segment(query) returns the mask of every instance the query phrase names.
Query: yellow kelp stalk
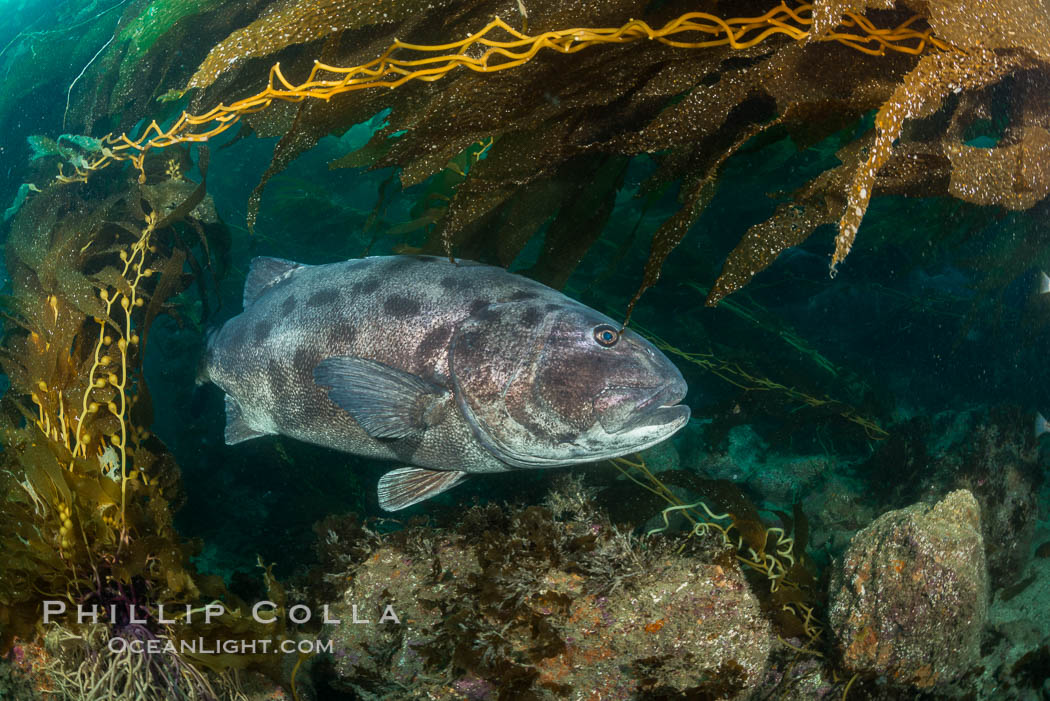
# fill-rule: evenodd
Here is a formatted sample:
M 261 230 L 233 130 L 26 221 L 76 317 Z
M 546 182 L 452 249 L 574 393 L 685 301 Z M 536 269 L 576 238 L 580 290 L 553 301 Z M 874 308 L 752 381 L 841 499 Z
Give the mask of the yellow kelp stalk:
M 89 173 L 117 161 L 130 160 L 140 172 L 140 181 L 144 181 L 143 161 L 147 150 L 182 143 L 205 142 L 236 124 L 242 116 L 266 109 L 275 101 L 298 102 L 308 99 L 328 100 L 343 93 L 378 87 L 395 88 L 412 80 L 436 81 L 460 66 L 482 74 L 511 69 L 526 63 L 545 48 L 567 55 L 599 44 L 620 44 L 646 39 L 681 48 L 705 48 L 727 46 L 737 50 L 753 47 L 771 36 L 783 34 L 797 41 L 809 40 L 813 6 L 805 2 L 793 8 L 783 2 L 762 16 L 725 19 L 703 12 L 686 13 L 657 29 L 640 20 L 632 20 L 617 28 L 571 28 L 529 36 L 496 17 L 481 30 L 455 43 L 424 45 L 395 41 L 380 57 L 361 65 L 350 67 L 331 66 L 316 60 L 306 81 L 294 85 L 282 73 L 279 62 L 271 67 L 267 87 L 261 92 L 228 105 L 221 104 L 201 115 L 182 114 L 168 130 L 153 121 L 136 140 L 125 134 L 103 136 L 101 155 L 76 168 L 75 175 L 59 174 L 59 182 L 83 181 Z M 816 42 L 835 41 L 867 54 L 884 55 L 887 50 L 918 55 L 931 47 L 942 52 L 956 52 L 951 45 L 932 36 L 930 31 L 912 29 L 918 15 L 891 29 L 879 29 L 861 15 L 847 11 L 838 30 L 815 37 Z M 700 34 L 704 39 L 689 41 L 681 35 Z M 510 38 L 492 38 L 499 31 Z
M 120 278 L 124 285 L 118 285 L 112 294 L 105 287 L 98 294 L 106 306 L 106 317 L 95 319 L 99 326 L 98 340 L 93 355 L 93 363 L 88 373 L 88 384 L 84 392 L 82 411 L 76 426 L 73 456 L 87 457 L 87 445 L 92 437 L 84 431 L 84 420 L 88 415 L 98 412 L 102 405 L 92 400 L 92 393 L 109 385 L 116 389 L 116 398 L 106 402 L 104 407 L 119 420 L 120 434 L 113 433 L 108 436 L 109 444 L 115 448 L 119 457 L 121 484 L 121 520 L 122 534 L 126 535 L 125 511 L 127 482 L 139 476 L 139 471 L 128 472 L 128 357 L 129 345 L 138 345 L 139 337 L 132 326 L 132 310 L 143 306 L 144 300 L 138 285 L 143 279 L 151 277 L 154 271 L 145 265 L 147 254 L 157 250 L 149 241 L 159 219 L 154 211 L 146 214 L 146 221 L 140 237 L 131 247 L 120 251 L 120 258 L 123 263 Z M 119 373 L 107 370 L 113 362 L 111 355 L 103 354 L 106 348 L 112 354 L 113 338 L 105 320 L 111 317 L 114 303 L 118 303 L 123 311 L 123 323 L 115 344 L 119 358 Z M 136 443 L 149 435 L 145 432 L 136 430 Z M 104 440 L 99 438 L 99 454 L 105 453 Z M 142 474 L 143 483 L 149 484 L 148 476 Z
M 66 468 L 73 472 L 77 458 L 97 460 L 103 475 L 120 484 L 119 520 L 108 514 L 103 515 L 103 521 L 120 528 L 121 542 L 127 539 L 126 499 L 128 482 L 141 479 L 144 484 L 150 484 L 144 468 L 130 470 L 133 447 L 149 437 L 149 431 L 132 425 L 129 413 L 132 400 L 129 373 L 132 367 L 128 354 L 141 341 L 131 314 L 144 305 L 145 295 L 139 283 L 155 274 L 146 261 L 158 249 L 149 242 L 159 220 L 155 211 L 145 214 L 145 224 L 137 240 L 119 252 L 122 268 L 111 278 L 113 290 L 103 287 L 98 294 L 106 313 L 94 318 L 98 332 L 79 407 L 67 407 L 60 387 L 49 387 L 44 378 L 36 381 L 36 390 L 29 396 L 40 412 L 35 425 L 51 440 L 64 446 L 71 458 Z M 53 294 L 46 299 L 57 323 L 59 314 L 59 298 Z M 51 350 L 34 330 L 29 339 L 43 351 Z M 90 428 L 99 431 L 98 435 L 91 433 Z

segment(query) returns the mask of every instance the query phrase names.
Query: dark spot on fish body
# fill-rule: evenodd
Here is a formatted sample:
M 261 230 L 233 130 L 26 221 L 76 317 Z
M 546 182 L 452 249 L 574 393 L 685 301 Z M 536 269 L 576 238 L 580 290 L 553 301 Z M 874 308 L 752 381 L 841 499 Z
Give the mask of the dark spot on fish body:
M 448 324 L 444 324 L 436 327 L 427 332 L 421 341 L 419 346 L 416 351 L 417 357 L 423 365 L 431 365 L 433 360 L 441 356 L 446 349 L 452 333 L 452 327 Z
M 410 257 L 415 260 L 426 263 L 440 262 L 445 259 L 435 256 L 417 254 Z
M 385 299 L 383 305 L 384 312 L 396 318 L 404 318 L 418 315 L 421 310 L 421 304 L 417 301 L 401 295 L 394 294 Z
M 483 358 L 480 354 L 483 348 L 483 340 L 481 331 L 476 328 L 468 328 L 457 333 L 455 347 L 453 351 L 458 362 L 476 369 L 487 367 L 481 364 Z
M 355 295 L 365 295 L 374 293 L 381 286 L 381 282 L 376 278 L 370 277 L 361 281 L 353 283 L 351 286 L 351 293 Z
M 262 319 L 255 324 L 254 329 L 254 339 L 256 343 L 264 343 L 268 338 L 273 328 L 273 322 L 268 319 Z
M 469 279 L 448 275 L 441 278 L 439 282 L 440 286 L 445 289 L 450 291 L 457 290 L 464 290 L 469 289 L 472 285 Z
M 301 346 L 293 355 L 289 382 L 290 386 L 286 388 L 287 402 L 285 409 L 293 420 L 303 427 L 315 425 L 324 421 L 325 400 L 327 399 L 327 390 L 317 385 L 314 378 L 314 370 L 327 354 L 314 346 Z
M 306 306 L 314 308 L 319 307 L 329 306 L 335 303 L 339 298 L 339 292 L 331 288 L 315 291 L 306 301 Z
M 538 324 L 542 317 L 541 312 L 536 307 L 530 306 L 522 312 L 521 320 L 524 325 L 528 327 L 533 327 Z
M 345 321 L 333 323 L 326 327 L 323 340 L 325 348 L 332 354 L 347 354 L 357 335 L 357 328 L 352 324 Z
M 471 302 L 468 306 L 468 311 L 471 315 L 475 315 L 490 306 L 490 301 L 482 299 L 478 299 Z
M 302 346 L 297 349 L 293 355 L 293 366 L 296 376 L 300 378 L 309 378 L 311 383 L 313 383 L 313 374 L 314 370 L 321 359 L 320 354 L 316 349 L 306 346 Z
M 523 301 L 533 299 L 538 296 L 536 292 L 525 290 L 518 290 L 509 297 L 509 301 Z
M 555 303 L 548 303 L 544 305 L 544 311 L 549 312 L 558 311 L 564 309 L 563 305 Z
M 411 256 L 399 256 L 387 264 L 385 273 L 396 273 L 414 265 L 415 262 Z
M 279 390 L 283 390 L 285 385 L 285 378 L 284 373 L 275 359 L 272 358 L 268 360 L 266 372 L 267 378 L 270 388 L 274 390 L 275 396 L 281 396 Z
M 294 295 L 289 295 L 282 303 L 280 307 L 282 314 L 289 315 L 293 313 L 297 305 L 297 302 Z
M 423 439 L 422 432 L 418 435 L 411 435 L 404 438 L 394 439 L 381 439 L 400 461 L 411 463 L 421 446 Z

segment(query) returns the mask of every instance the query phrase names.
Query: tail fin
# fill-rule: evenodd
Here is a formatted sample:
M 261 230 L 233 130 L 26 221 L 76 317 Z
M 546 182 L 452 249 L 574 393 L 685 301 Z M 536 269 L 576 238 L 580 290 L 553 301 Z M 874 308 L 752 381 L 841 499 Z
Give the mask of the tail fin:
M 1039 294 L 1046 294 L 1050 293 L 1050 277 L 1046 273 L 1041 271 L 1040 274 L 1039 290 Z

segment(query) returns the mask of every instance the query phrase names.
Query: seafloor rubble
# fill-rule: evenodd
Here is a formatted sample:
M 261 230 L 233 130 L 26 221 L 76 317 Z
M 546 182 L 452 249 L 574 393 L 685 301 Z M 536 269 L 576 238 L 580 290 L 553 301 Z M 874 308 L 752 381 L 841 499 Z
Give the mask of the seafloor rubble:
M 609 506 L 611 470 L 581 469 L 559 478 L 540 505 L 480 505 L 458 513 L 437 507 L 429 518 L 399 523 L 333 516 L 317 524 L 319 564 L 280 586 L 266 578 L 282 608 L 303 602 L 318 612 L 324 604 L 341 624 L 289 632 L 293 636 L 318 634 L 333 643 L 330 654 L 287 659 L 272 670 L 273 682 L 256 675 L 192 677 L 216 690 L 193 698 L 261 699 L 291 692 L 300 700 L 334 698 L 393 699 L 749 699 L 892 699 L 1045 698 L 1048 687 L 1045 600 L 1050 587 L 1050 527 L 1036 506 L 1045 492 L 1037 447 L 1012 408 L 987 413 L 963 412 L 935 417 L 899 439 L 912 447 L 888 443 L 870 460 L 845 465 L 826 455 L 792 455 L 769 449 L 753 430 L 734 429 L 726 441 L 704 445 L 703 425 L 645 455 L 657 476 L 670 480 L 680 470 L 730 471 L 764 513 L 789 495 L 816 507 L 822 499 L 836 507 L 814 511 L 807 527 L 796 510 L 794 536 L 809 527 L 809 552 L 822 575 L 805 592 L 815 613 L 803 636 L 773 610 L 771 571 L 759 571 L 743 540 L 722 538 L 720 529 L 657 527 L 644 508 L 629 518 Z M 18 641 L 0 667 L 0 690 L 12 698 L 31 699 L 42 685 L 54 691 L 57 677 L 84 674 L 141 682 L 133 666 L 97 665 L 106 631 L 54 629 L 41 643 Z M 874 490 L 891 463 L 914 480 L 899 480 L 895 491 Z M 1011 564 L 990 577 L 989 565 L 1005 556 Z M 1006 555 L 994 552 L 1012 541 L 1023 545 Z M 399 622 L 379 622 L 389 605 Z M 675 489 L 684 498 L 694 498 L 687 486 Z

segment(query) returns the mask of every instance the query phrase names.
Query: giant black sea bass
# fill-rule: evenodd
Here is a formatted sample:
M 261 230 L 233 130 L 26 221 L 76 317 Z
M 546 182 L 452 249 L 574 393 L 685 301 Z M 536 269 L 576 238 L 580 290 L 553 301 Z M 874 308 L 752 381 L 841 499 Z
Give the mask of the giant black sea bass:
M 390 256 L 311 266 L 273 258 L 255 258 L 245 283 L 242 311 L 210 337 L 204 364 L 205 376 L 226 392 L 226 442 L 231 445 L 266 434 L 280 434 L 349 453 L 397 461 L 403 465 L 381 476 L 378 501 L 385 510 L 399 510 L 450 488 L 469 474 L 571 465 L 615 457 L 652 446 L 677 432 L 689 419 L 690 409 L 680 403 L 688 387 L 676 367 L 650 343 L 629 329 L 622 333 L 614 320 L 539 283 L 492 266 L 428 256 Z

